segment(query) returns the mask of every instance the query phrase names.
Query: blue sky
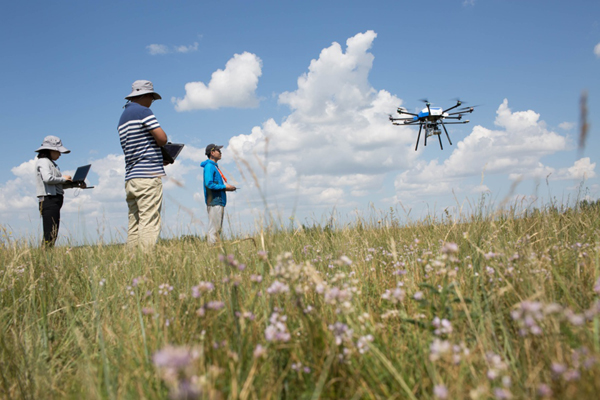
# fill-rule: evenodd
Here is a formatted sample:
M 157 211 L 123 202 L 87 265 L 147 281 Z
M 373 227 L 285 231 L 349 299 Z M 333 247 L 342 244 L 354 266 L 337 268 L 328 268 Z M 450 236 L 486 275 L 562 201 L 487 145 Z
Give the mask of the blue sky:
M 555 197 L 559 202 L 576 198 L 581 184 L 590 199 L 600 198 L 598 171 L 600 88 L 600 1 L 457 1 L 230 1 L 208 2 L 172 1 L 27 1 L 6 3 L 0 18 L 0 39 L 2 46 L 0 115 L 7 144 L 0 162 L 0 222 L 15 237 L 37 238 L 40 231 L 33 177 L 34 152 L 46 134 L 58 135 L 72 152 L 58 160 L 63 172 L 72 172 L 78 165 L 93 163 L 88 180 L 96 189 L 68 194 L 63 208 L 61 234 L 77 242 L 97 240 L 122 241 L 127 221 L 123 184 L 124 162 L 115 127 L 134 79 L 150 79 L 164 99 L 151 106 L 171 141 L 187 144 L 178 162 L 167 169 L 170 179 L 165 180 L 165 236 L 204 232 L 206 216 L 203 204 L 200 162 L 207 143 L 225 144 L 222 167 L 243 189 L 229 196 L 230 230 L 252 230 L 264 211 L 264 199 L 286 225 L 293 214 L 297 224 L 320 222 L 335 209 L 342 219 L 393 208 L 411 210 L 410 218 L 421 218 L 433 210 L 465 211 L 483 195 L 498 202 L 505 198 L 539 206 Z M 399 106 L 418 111 L 425 96 L 436 106 L 448 107 L 458 97 L 480 107 L 469 118 L 472 123 L 451 128 L 452 147 L 445 142 L 443 152 L 435 142 L 415 153 L 416 129 L 390 125 L 387 116 Z M 584 153 L 577 152 L 580 95 L 587 89 L 590 129 Z

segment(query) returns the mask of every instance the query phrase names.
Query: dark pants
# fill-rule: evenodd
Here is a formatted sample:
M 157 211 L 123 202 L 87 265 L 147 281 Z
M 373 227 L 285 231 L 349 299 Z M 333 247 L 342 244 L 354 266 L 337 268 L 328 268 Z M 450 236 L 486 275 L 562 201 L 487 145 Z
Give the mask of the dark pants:
M 57 238 L 60 222 L 60 210 L 63 204 L 63 195 L 55 195 L 53 196 L 44 196 L 42 201 L 39 203 L 40 213 L 42 217 L 43 224 L 44 240 L 43 245 L 51 247 L 53 246 Z

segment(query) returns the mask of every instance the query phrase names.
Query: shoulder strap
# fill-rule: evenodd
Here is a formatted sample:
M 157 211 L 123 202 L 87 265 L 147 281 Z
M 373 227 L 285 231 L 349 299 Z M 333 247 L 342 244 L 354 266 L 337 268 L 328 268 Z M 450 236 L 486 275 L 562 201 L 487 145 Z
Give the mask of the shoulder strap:
M 218 166 L 217 164 L 216 167 L 221 176 L 225 183 L 227 183 L 227 179 L 226 178 L 221 171 Z

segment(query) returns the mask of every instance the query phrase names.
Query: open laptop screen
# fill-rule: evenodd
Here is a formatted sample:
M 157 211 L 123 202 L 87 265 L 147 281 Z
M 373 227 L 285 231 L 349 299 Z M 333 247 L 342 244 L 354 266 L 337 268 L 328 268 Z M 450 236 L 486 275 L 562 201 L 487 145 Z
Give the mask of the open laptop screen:
M 172 164 L 175 160 L 183 148 L 185 144 L 173 143 L 166 143 L 161 149 L 163 157 L 163 161 L 168 164 Z
M 73 182 L 84 182 L 90 169 L 91 165 L 92 164 L 89 164 L 84 166 L 78 167 L 72 179 Z

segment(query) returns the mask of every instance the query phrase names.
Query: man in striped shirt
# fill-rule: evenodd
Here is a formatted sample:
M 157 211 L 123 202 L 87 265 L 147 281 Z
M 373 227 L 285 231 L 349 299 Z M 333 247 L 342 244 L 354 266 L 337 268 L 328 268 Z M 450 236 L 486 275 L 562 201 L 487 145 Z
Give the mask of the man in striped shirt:
M 125 182 L 126 198 L 129 210 L 129 219 L 127 244 L 131 246 L 141 246 L 145 248 L 153 246 L 156 242 L 160 233 L 162 197 L 162 182 L 161 177 L 165 175 L 163 164 L 163 159 L 160 147 L 167 143 L 167 137 L 150 108 L 154 100 L 162 99 L 160 95 L 154 91 L 152 82 L 144 80 L 136 80 L 132 86 L 132 92 L 124 99 L 128 100 L 119 122 L 118 129 L 121 144 L 125 157 Z

